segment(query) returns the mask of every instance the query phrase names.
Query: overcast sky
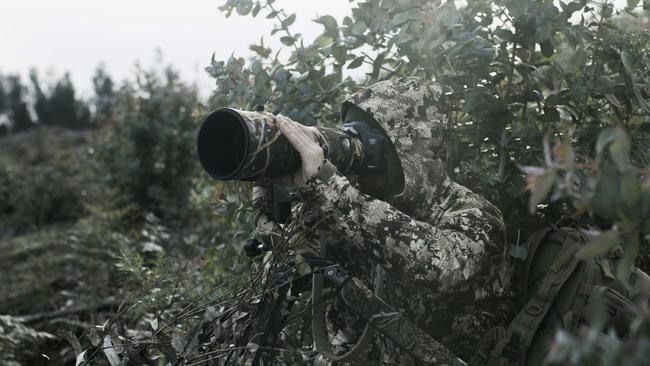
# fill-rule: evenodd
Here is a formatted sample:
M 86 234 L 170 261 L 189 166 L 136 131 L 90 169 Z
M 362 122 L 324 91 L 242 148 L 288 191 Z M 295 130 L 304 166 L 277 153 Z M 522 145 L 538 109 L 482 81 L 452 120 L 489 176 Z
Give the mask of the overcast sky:
M 249 55 L 248 45 L 259 41 L 260 34 L 268 38 L 273 22 L 260 16 L 254 20 L 250 17 L 233 16 L 226 18 L 217 8 L 226 0 L 113 0 L 109 1 L 85 0 L 0 0 L 0 73 L 19 73 L 26 76 L 30 67 L 36 67 L 43 75 L 47 72 L 59 76 L 66 71 L 70 72 L 78 90 L 85 95 L 91 94 L 91 77 L 97 65 L 102 62 L 115 79 L 120 80 L 131 75 L 136 59 L 144 66 L 152 65 L 156 57 L 156 48 L 161 50 L 165 61 L 174 65 L 185 80 L 196 82 L 206 95 L 213 88 L 213 80 L 203 71 L 214 51 L 217 59 L 226 59 L 232 52 L 244 56 Z M 350 12 L 349 0 L 277 0 L 276 4 L 297 14 L 295 29 L 311 40 L 321 33 L 322 26 L 311 21 L 318 15 L 329 14 L 341 18 Z

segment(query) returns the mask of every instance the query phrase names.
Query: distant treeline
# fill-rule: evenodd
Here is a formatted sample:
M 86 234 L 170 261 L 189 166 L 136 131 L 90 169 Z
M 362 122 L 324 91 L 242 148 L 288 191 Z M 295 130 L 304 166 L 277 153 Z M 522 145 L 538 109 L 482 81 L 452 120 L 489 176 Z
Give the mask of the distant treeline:
M 12 133 L 28 130 L 39 125 L 59 126 L 74 129 L 91 128 L 97 126 L 111 115 L 114 96 L 114 83 L 103 67 L 98 67 L 92 80 L 94 92 L 93 96 L 87 100 L 80 97 L 76 92 L 69 73 L 65 73 L 61 78 L 45 85 L 35 69 L 30 70 L 29 81 L 25 81 L 17 74 L 6 75 L 0 74 L 0 136 Z

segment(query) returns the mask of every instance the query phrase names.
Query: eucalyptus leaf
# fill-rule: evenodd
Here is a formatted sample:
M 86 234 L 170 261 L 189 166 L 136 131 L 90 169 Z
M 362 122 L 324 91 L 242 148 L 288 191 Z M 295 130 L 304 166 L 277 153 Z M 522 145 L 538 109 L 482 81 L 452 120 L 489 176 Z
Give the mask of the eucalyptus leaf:
M 604 96 L 609 103 L 618 108 L 622 108 L 622 104 L 618 98 L 613 94 L 604 94 Z
M 416 9 L 410 9 L 405 11 L 404 11 L 397 14 L 393 17 L 392 21 L 393 25 L 398 26 L 403 24 L 411 20 L 418 19 L 420 14 L 418 10 Z
M 327 35 L 323 34 L 322 34 L 314 40 L 313 45 L 319 48 L 325 47 L 331 45 L 334 41 L 334 39 Z
M 280 40 L 283 44 L 287 46 L 291 46 L 295 44 L 296 40 L 294 37 L 290 36 L 284 36 L 280 38 Z
M 336 61 L 340 64 L 344 64 L 346 60 L 346 58 L 348 54 L 348 49 L 344 46 L 336 46 L 332 48 L 332 53 Z
M 368 28 L 365 22 L 361 21 L 359 21 L 354 24 L 350 31 L 352 34 L 358 36 L 363 35 L 367 28 Z
M 111 335 L 106 335 L 103 337 L 102 350 L 105 355 L 107 360 L 111 366 L 122 366 L 122 361 L 117 352 L 112 339 Z
M 296 18 L 296 14 L 292 14 L 289 16 L 281 22 L 283 28 L 286 28 L 290 26 L 295 22 Z
M 238 6 L 237 4 L 236 10 L 238 14 L 243 16 L 248 15 L 251 11 L 253 7 L 252 1 L 250 0 L 241 0 L 243 1 L 239 1 Z
M 560 1 L 559 3 L 562 9 L 565 19 L 569 19 L 575 12 L 583 8 L 586 2 L 582 1 L 570 1 L 567 3 Z
M 256 3 L 252 11 L 252 16 L 255 17 L 258 15 L 261 9 L 261 6 L 259 2 L 256 2 Z
M 83 350 L 81 353 L 77 354 L 75 362 L 75 366 L 81 366 L 86 364 L 87 363 L 86 356 L 87 350 Z
M 272 49 L 264 47 L 260 45 L 249 45 L 249 49 L 253 51 L 263 58 L 267 58 L 270 54 Z
M 357 68 L 361 66 L 365 58 L 365 56 L 358 56 L 360 57 L 356 57 L 348 66 L 348 69 L 353 69 Z
M 255 85 L 255 89 L 258 91 L 264 91 L 267 84 L 270 79 L 269 75 L 267 74 L 265 70 L 262 70 L 255 75 L 255 79 L 254 83 Z
M 552 94 L 546 97 L 545 104 L 547 107 L 561 105 L 566 104 L 566 102 L 570 100 L 570 91 L 565 89 L 555 94 Z

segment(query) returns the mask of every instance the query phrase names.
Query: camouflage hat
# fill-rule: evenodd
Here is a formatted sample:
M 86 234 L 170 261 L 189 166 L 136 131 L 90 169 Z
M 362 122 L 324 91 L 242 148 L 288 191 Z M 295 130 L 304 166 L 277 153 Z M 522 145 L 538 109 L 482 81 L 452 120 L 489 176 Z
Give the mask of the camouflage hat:
M 394 150 L 399 159 L 403 173 L 403 185 L 395 192 L 393 203 L 399 206 L 422 206 L 432 200 L 447 176 L 444 164 L 439 158 L 444 150 L 443 131 L 447 122 L 447 116 L 441 113 L 437 107 L 442 88 L 433 82 L 414 77 L 405 77 L 377 83 L 355 94 L 342 105 L 342 118 L 346 121 L 346 115 L 356 107 L 365 112 L 382 128 L 393 144 Z

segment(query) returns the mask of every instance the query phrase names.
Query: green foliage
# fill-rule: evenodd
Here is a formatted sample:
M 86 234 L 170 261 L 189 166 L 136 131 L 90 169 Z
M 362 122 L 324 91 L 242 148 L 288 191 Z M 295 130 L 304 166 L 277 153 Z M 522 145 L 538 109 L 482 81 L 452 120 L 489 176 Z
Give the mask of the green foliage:
M 115 93 L 114 84 L 111 78 L 107 73 L 104 67 L 100 66 L 96 70 L 95 74 L 92 79 L 95 96 L 93 101 L 95 110 L 95 123 L 100 125 L 104 122 L 113 119 L 114 97 Z
M 97 70 L 93 80 L 95 95 L 93 99 L 94 112 L 90 107 L 88 102 L 77 96 L 69 74 L 65 73 L 59 80 L 44 86 L 35 68 L 30 71 L 31 88 L 23 84 L 19 75 L 0 76 L 0 135 L 5 135 L 10 131 L 15 132 L 24 131 L 40 125 L 59 126 L 74 129 L 80 129 L 89 128 L 110 118 L 113 99 L 113 82 L 100 65 Z
M 135 206 L 139 217 L 150 212 L 165 220 L 172 219 L 178 220 L 185 216 L 188 208 L 187 202 L 191 188 L 191 181 L 198 171 L 194 150 L 195 126 L 191 113 L 198 101 L 195 88 L 187 85 L 180 81 L 177 74 L 172 69 L 166 68 L 161 76 L 155 71 L 138 70 L 137 83 L 126 85 L 117 92 L 115 101 L 114 120 L 107 128 L 107 133 L 103 135 L 97 145 L 98 161 L 98 173 L 103 176 L 114 207 L 121 208 L 130 205 Z
M 253 3 L 249 1 L 229 1 L 221 8 L 229 14 L 234 8 L 241 14 L 247 14 L 253 9 L 254 17 L 265 12 L 267 18 L 276 19 L 276 26 L 271 33 L 280 35 L 282 44 L 290 47 L 291 54 L 286 62 L 264 45 L 263 39 L 256 45 L 249 46 L 257 55 L 251 59 L 247 66 L 244 59 L 233 56 L 226 61 L 212 60 L 211 65 L 206 69 L 211 76 L 217 79 L 217 87 L 211 100 L 211 105 L 235 105 L 241 108 L 252 109 L 255 105 L 270 104 L 272 111 L 279 112 L 307 124 L 336 122 L 340 104 L 348 93 L 355 90 L 356 84 L 352 79 L 343 75 L 343 65 L 347 56 L 336 29 L 336 21 L 331 17 L 324 21 L 335 34 L 326 33 L 309 46 L 304 46 L 300 34 L 291 32 L 290 28 L 295 20 L 295 14 L 289 14 L 275 8 L 272 1 Z M 335 40 L 340 44 L 334 45 Z
M 11 75 L 0 81 L 0 82 L 4 81 L 6 90 L 5 100 L 6 112 L 13 131 L 20 131 L 28 129 L 34 126 L 32 118 L 28 110 L 28 106 L 26 102 L 26 87 L 22 84 L 19 75 Z
M 33 233 L 18 236 L 0 241 L 0 249 L 3 253 L 0 263 L 0 275 L 3 279 L 0 289 L 0 313 L 21 317 L 25 325 L 36 330 L 56 334 L 63 328 L 70 334 L 79 333 L 89 328 L 95 321 L 102 322 L 107 318 L 107 311 L 117 307 L 124 296 L 114 286 L 116 282 L 115 257 L 123 236 L 105 229 L 96 218 L 71 226 L 59 225 Z M 16 354 L 21 356 L 22 364 L 35 364 L 49 359 L 52 364 L 64 364 L 74 358 L 65 343 L 57 342 L 28 341 L 24 339 L 15 338 L 17 345 Z
M 43 91 L 36 70 L 32 69 L 30 75 L 36 99 L 34 106 L 40 124 L 61 126 L 69 128 L 86 128 L 90 127 L 91 114 L 88 105 L 83 101 L 77 98 L 75 94 L 75 89 L 70 78 L 69 73 L 65 73 L 63 77 L 57 81 L 49 91 Z
M 41 362 L 41 352 L 49 357 L 52 364 L 69 364 L 87 347 L 87 359 L 112 351 L 103 343 L 119 344 L 119 336 L 107 342 L 111 334 L 122 334 L 127 329 L 143 339 L 151 339 L 149 321 L 160 320 L 161 326 L 170 323 L 159 336 L 180 336 L 173 320 L 193 298 L 205 293 L 204 300 L 215 299 L 219 282 L 233 271 L 241 272 L 243 264 L 237 239 L 242 226 L 229 221 L 237 216 L 225 214 L 241 209 L 244 202 L 234 202 L 219 209 L 225 216 L 217 215 L 212 200 L 238 193 L 199 176 L 194 151 L 195 124 L 191 114 L 197 102 L 196 91 L 182 82 L 173 71 L 158 72 L 138 70 L 138 81 L 127 83 L 111 97 L 109 77 L 99 72 L 95 80 L 108 107 L 102 130 L 80 131 L 42 126 L 31 131 L 3 138 L 0 147 L 0 276 L 0 312 L 23 316 L 26 326 L 56 334 L 63 327 L 66 341 L 55 344 L 29 341 L 9 335 L 19 345 L 17 353 L 26 364 Z M 103 322 L 102 331 L 92 330 L 86 338 L 76 339 L 85 330 Z M 192 321 L 196 308 L 178 319 L 180 323 Z M 219 246 L 220 250 L 207 252 L 205 248 Z M 211 268 L 202 268 L 204 261 Z M 117 312 L 118 320 L 111 318 Z
M 3 76 L 4 75 L 0 74 L 0 114 L 2 114 L 6 112 L 7 106 L 8 105 L 7 92 L 5 89 L 5 86 L 3 82 Z
M 84 158 L 88 156 L 83 144 L 89 141 L 88 134 L 68 131 L 58 128 L 40 128 L 29 135 L 22 134 L 4 138 L 0 144 L 0 232 L 20 232 L 54 223 L 76 220 L 84 214 L 83 196 L 89 193 L 88 185 L 91 179 Z
M 34 355 L 33 351 L 25 348 L 36 345 L 42 341 L 55 338 L 51 334 L 37 331 L 23 324 L 23 319 L 4 315 L 0 315 L 0 364 L 7 366 L 20 366 L 25 360 L 25 355 Z

